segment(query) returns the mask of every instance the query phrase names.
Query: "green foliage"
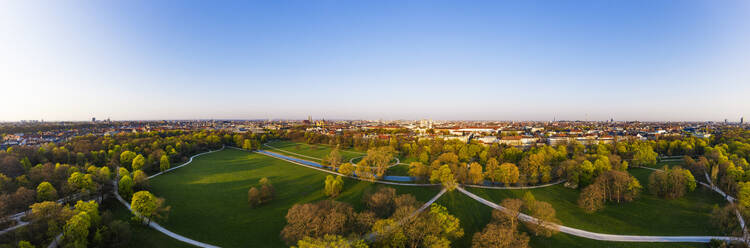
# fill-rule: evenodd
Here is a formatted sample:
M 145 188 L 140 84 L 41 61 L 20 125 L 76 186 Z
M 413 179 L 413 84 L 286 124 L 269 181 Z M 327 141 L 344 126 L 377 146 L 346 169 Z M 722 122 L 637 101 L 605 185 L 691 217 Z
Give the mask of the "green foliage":
M 131 166 L 133 161 L 137 154 L 131 151 L 123 151 L 120 155 L 120 164 L 123 166 Z
M 364 240 L 358 239 L 352 241 L 338 235 L 330 235 L 326 234 L 323 238 L 316 238 L 306 237 L 298 241 L 297 246 L 299 248 L 367 248 L 368 246 Z
M 145 163 L 145 159 L 142 154 L 138 154 L 132 161 L 132 165 L 131 167 L 133 171 L 142 170 L 144 167 Z
M 354 172 L 355 168 L 354 167 L 351 163 L 343 163 L 338 170 L 339 173 L 349 176 L 352 176 Z
M 166 155 L 162 155 L 160 159 L 160 171 L 165 171 L 169 169 L 170 168 L 170 164 L 169 157 Z
M 36 197 L 37 201 L 41 202 L 42 201 L 52 201 L 57 200 L 58 196 L 57 191 L 53 186 L 51 183 L 45 181 L 45 182 L 40 183 L 37 187 L 36 191 L 37 191 Z
M 90 218 L 86 212 L 79 212 L 66 222 L 63 233 L 63 247 L 82 248 L 87 247 L 88 240 L 87 239 L 89 232 L 89 228 L 91 224 Z
M 125 175 L 119 180 L 118 185 L 118 190 L 119 194 L 123 196 L 126 199 L 130 197 L 132 195 L 133 191 L 134 183 L 132 179 L 131 179 L 129 175 Z
M 36 247 L 29 242 L 24 240 L 23 241 L 19 241 L 18 246 L 18 248 L 34 248 Z
M 336 176 L 335 178 L 331 175 L 326 176 L 324 191 L 326 196 L 333 197 L 331 198 L 338 196 L 342 190 L 344 182 L 341 176 Z
M 90 193 L 96 190 L 96 185 L 93 181 L 93 178 L 91 174 L 85 174 L 78 172 L 74 172 L 68 179 L 68 184 L 73 188 L 85 193 Z
M 431 183 L 441 183 L 444 187 L 450 191 L 454 190 L 458 185 L 449 165 L 444 163 L 439 170 L 433 170 L 430 179 Z

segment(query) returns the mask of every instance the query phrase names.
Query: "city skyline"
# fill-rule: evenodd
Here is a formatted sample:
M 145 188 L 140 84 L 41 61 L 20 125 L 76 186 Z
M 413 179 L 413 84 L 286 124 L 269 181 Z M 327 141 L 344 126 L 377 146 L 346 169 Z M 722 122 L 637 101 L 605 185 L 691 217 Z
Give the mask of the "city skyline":
M 307 2 L 272 3 L 212 3 L 186 2 L 180 6 L 156 2 L 123 2 L 39 3 L 15 1 L 0 9 L 0 34 L 0 75 L 6 107 L 0 108 L 0 121 L 37 120 L 105 120 L 224 119 L 304 119 L 309 115 L 327 119 L 540 120 L 695 121 L 737 121 L 750 110 L 750 102 L 743 101 L 750 89 L 750 65 L 745 59 L 750 56 L 750 24 L 745 19 L 750 7 L 747 1 L 685 1 L 678 5 L 665 1 L 546 3 L 447 2 L 371 3 Z

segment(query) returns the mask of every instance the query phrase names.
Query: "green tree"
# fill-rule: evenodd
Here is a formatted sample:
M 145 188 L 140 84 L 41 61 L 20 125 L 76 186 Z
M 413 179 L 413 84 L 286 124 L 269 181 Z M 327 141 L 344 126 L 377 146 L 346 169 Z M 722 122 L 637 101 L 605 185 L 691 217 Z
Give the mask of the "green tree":
M 79 212 L 66 222 L 63 233 L 64 247 L 81 248 L 87 247 L 87 239 L 89 232 L 89 228 L 91 223 L 90 218 L 86 212 Z
M 450 191 L 454 190 L 458 185 L 454 177 L 454 175 L 450 168 L 449 164 L 444 164 L 437 170 L 433 170 L 430 179 L 431 183 L 436 183 L 440 182 L 444 187 Z
M 93 181 L 93 177 L 89 174 L 85 174 L 78 172 L 74 172 L 68 179 L 68 184 L 73 188 L 85 193 L 90 193 L 96 190 L 96 186 Z
M 36 247 L 29 242 L 24 240 L 23 241 L 19 241 L 18 246 L 18 248 L 34 248 Z
M 40 183 L 37 187 L 37 191 L 36 198 L 38 202 L 45 201 L 53 201 L 57 199 L 58 195 L 56 190 L 51 183 L 45 181 L 45 182 Z
M 486 164 L 486 169 L 485 173 L 487 178 L 488 178 L 493 182 L 499 182 L 499 177 L 498 179 L 499 172 L 498 172 L 500 168 L 498 161 L 494 158 L 489 158 Z
M 131 166 L 134 158 L 136 157 L 136 153 L 135 153 L 131 151 L 123 151 L 120 155 L 120 164 L 123 166 Z
M 330 197 L 334 197 L 338 196 L 343 188 L 343 180 L 341 176 L 336 176 L 335 179 L 332 175 L 328 175 L 326 178 L 325 183 L 325 195 Z
M 135 171 L 138 170 L 142 170 L 145 164 L 145 158 L 140 154 L 139 154 L 133 159 L 131 168 Z
M 169 157 L 165 155 L 162 155 L 160 159 L 160 171 L 165 171 L 169 169 L 170 168 L 170 164 Z
M 482 184 L 484 181 L 484 175 L 482 166 L 478 163 L 474 162 L 469 165 L 469 171 L 468 175 L 469 183 L 476 184 Z
M 242 149 L 248 150 L 252 150 L 253 149 L 251 140 L 247 139 L 246 138 L 243 142 Z
M 354 166 L 350 163 L 343 163 L 338 170 L 339 173 L 349 176 L 353 175 L 355 169 Z
M 154 218 L 164 218 L 168 212 L 170 208 L 168 206 L 164 206 L 164 200 L 155 196 L 147 191 L 139 191 L 134 194 L 132 198 L 131 205 L 132 210 L 140 217 L 145 218 L 147 224 L 151 222 Z
M 133 173 L 133 178 L 134 186 L 141 189 L 144 189 L 148 187 L 148 177 L 143 171 L 139 170 L 135 170 Z
M 118 176 L 119 178 L 117 179 L 121 179 L 124 176 L 130 176 L 130 172 L 125 168 L 123 167 L 119 167 L 118 170 Z
M 85 212 L 89 218 L 90 221 L 92 226 L 98 226 L 100 223 L 101 218 L 99 214 L 99 209 L 98 211 L 99 206 L 98 203 L 92 200 L 90 201 L 84 201 L 81 200 L 77 201 L 74 207 L 76 213 L 83 212 Z
M 737 199 L 740 206 L 744 208 L 750 208 L 750 182 L 742 182 L 738 183 L 738 197 Z
M 297 242 L 297 248 L 367 248 L 368 246 L 364 240 L 358 239 L 352 241 L 341 236 L 337 235 L 332 235 L 326 234 L 323 238 L 319 238 L 305 237 Z
M 255 207 L 261 204 L 261 200 L 262 202 L 260 191 L 255 187 L 251 187 L 248 191 L 248 203 L 251 207 Z
M 334 169 L 332 170 L 336 170 L 341 163 L 342 158 L 339 152 L 339 151 L 338 147 L 337 147 L 333 149 L 326 158 L 325 162 L 331 167 Z
M 118 187 L 118 192 L 126 199 L 128 198 L 132 195 L 133 191 L 134 183 L 130 176 L 129 175 L 125 175 L 119 180 Z
M 509 185 L 515 183 L 517 183 L 519 179 L 519 171 L 516 165 L 511 163 L 503 163 L 496 172 L 497 173 L 496 177 L 498 181 L 504 183 L 502 184 Z

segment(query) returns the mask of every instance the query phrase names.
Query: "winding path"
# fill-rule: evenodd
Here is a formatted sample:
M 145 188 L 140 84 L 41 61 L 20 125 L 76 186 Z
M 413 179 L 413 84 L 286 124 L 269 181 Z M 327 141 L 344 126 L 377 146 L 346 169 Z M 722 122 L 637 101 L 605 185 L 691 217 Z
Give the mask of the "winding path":
M 629 235 L 621 235 L 597 233 L 560 225 L 555 224 L 559 231 L 567 234 L 590 239 L 605 241 L 630 242 L 694 242 L 707 243 L 711 241 L 712 239 L 742 241 L 742 237 L 710 236 L 651 236 Z M 473 199 L 478 201 L 483 204 L 498 210 L 505 211 L 505 208 L 499 205 L 478 196 L 458 186 L 457 190 Z M 522 213 L 517 217 L 522 221 L 529 222 L 537 220 L 533 217 Z

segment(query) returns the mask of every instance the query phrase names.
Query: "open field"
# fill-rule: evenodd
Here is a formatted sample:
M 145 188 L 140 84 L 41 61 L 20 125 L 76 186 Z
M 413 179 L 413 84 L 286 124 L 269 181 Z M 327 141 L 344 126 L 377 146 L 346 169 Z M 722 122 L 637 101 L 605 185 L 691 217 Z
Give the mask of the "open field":
M 127 208 L 115 200 L 113 199 L 108 199 L 102 203 L 102 209 L 111 211 L 114 219 L 121 220 L 130 223 L 131 237 L 128 247 L 141 247 L 146 248 L 155 247 L 194 247 L 179 241 L 157 231 L 147 226 L 134 223 L 130 221 L 133 216 Z
M 470 247 L 472 237 L 475 232 L 481 231 L 491 219 L 491 213 L 492 209 L 458 192 L 454 191 L 445 194 L 438 200 L 438 204 L 446 206 L 450 212 L 460 219 L 465 235 L 462 239 L 455 241 L 453 247 Z M 531 236 L 530 246 L 535 248 L 542 247 L 644 247 L 706 247 L 706 244 L 694 243 L 650 243 L 628 242 L 614 242 L 600 241 L 582 238 L 562 233 L 559 233 L 549 238 Z
M 224 247 L 246 247 L 250 245 L 269 247 L 284 247 L 278 235 L 286 223 L 285 216 L 287 211 L 293 204 L 311 202 L 326 199 L 323 193 L 325 177 L 329 174 L 259 154 L 231 149 L 198 157 L 190 165 L 155 178 L 150 181 L 153 193 L 160 197 L 164 197 L 172 209 L 168 221 L 159 222 L 166 228 L 190 238 L 203 242 Z M 346 178 L 344 189 L 336 200 L 350 203 L 360 211 L 363 207 L 360 199 L 368 192 L 374 190 L 380 185 Z M 256 208 L 250 208 L 247 203 L 247 190 L 252 186 L 256 186 L 261 177 L 267 177 L 276 189 L 276 198 L 269 203 Z M 408 193 L 413 194 L 419 201 L 427 201 L 438 192 L 439 188 L 401 186 L 396 188 L 399 194 Z
M 659 198 L 650 194 L 647 189 L 648 179 L 651 171 L 644 169 L 631 169 L 630 172 L 639 179 L 644 187 L 644 191 L 639 198 L 632 202 L 619 204 L 609 204 L 603 209 L 591 214 L 586 213 L 576 204 L 580 191 L 566 188 L 561 185 L 529 190 L 497 190 L 468 188 L 472 192 L 494 202 L 500 202 L 506 198 L 521 198 L 528 191 L 532 192 L 538 200 L 550 202 L 556 210 L 557 216 L 564 225 L 595 232 L 615 234 L 650 235 L 723 235 L 710 225 L 710 213 L 714 205 L 722 206 L 726 202 L 718 195 L 703 187 L 699 187 L 694 191 L 682 198 L 669 200 Z

